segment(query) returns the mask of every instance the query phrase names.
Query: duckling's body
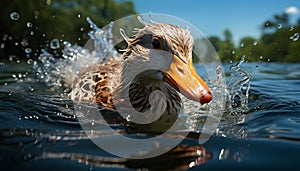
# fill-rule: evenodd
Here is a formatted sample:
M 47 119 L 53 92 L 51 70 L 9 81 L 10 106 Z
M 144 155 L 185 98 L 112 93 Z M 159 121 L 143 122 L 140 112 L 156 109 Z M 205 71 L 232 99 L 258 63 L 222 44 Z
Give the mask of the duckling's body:
M 159 115 L 158 119 L 159 123 L 173 123 L 182 109 L 181 99 L 178 93 L 182 94 L 188 98 L 202 104 L 207 103 L 211 100 L 212 95 L 208 87 L 205 83 L 197 74 L 193 66 L 192 57 L 193 40 L 188 30 L 183 29 L 173 25 L 156 23 L 152 24 L 148 24 L 142 29 L 132 38 L 125 38 L 128 44 L 127 48 L 119 60 L 111 59 L 106 62 L 86 68 L 81 69 L 74 83 L 73 89 L 71 93 L 71 98 L 75 100 L 97 102 L 97 104 L 109 109 L 119 112 L 125 108 L 131 109 L 122 111 L 121 113 L 125 111 L 131 113 L 130 111 L 136 111 L 140 113 L 146 113 L 147 117 Z M 136 124 L 139 125 L 148 125 L 146 124 Z

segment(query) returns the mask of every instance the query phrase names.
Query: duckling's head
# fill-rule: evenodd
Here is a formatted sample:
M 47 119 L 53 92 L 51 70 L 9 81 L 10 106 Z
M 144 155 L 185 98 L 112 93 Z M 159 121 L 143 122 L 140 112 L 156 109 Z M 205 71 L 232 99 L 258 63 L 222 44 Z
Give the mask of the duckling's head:
M 125 60 L 123 70 L 123 76 L 127 77 L 130 75 L 137 75 L 142 73 L 145 81 L 145 86 L 151 86 L 152 84 L 158 86 L 162 85 L 166 83 L 185 96 L 189 99 L 204 104 L 210 102 L 212 98 L 212 94 L 211 91 L 207 85 L 197 73 L 194 67 L 192 59 L 192 53 L 194 42 L 189 30 L 181 28 L 175 25 L 158 23 L 151 24 L 146 24 L 144 28 L 138 30 L 138 33 L 131 38 L 126 39 L 128 46 L 123 55 Z M 133 79 L 129 79 L 126 84 Z

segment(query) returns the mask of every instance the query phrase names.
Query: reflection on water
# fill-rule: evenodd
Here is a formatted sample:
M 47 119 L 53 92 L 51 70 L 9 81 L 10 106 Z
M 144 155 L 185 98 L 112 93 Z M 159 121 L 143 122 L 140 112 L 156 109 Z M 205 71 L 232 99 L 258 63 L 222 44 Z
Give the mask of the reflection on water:
M 63 130 L 59 131 L 57 130 L 51 131 L 47 130 L 21 129 L 7 129 L 0 131 L 0 135 L 1 139 L 0 148 L 6 146 L 10 146 L 9 153 L 1 154 L 1 161 L 5 161 L 9 164 L 13 164 L 14 162 L 41 161 L 51 159 L 60 160 L 58 159 L 67 160 L 72 160 L 86 165 L 99 167 L 114 168 L 129 168 L 140 169 L 144 168 L 151 169 L 184 169 L 194 167 L 204 163 L 212 158 L 212 154 L 203 147 L 198 145 L 186 145 L 188 144 L 179 145 L 168 152 L 160 156 L 148 159 L 127 159 L 115 157 L 104 151 L 96 147 L 88 138 L 82 130 Z M 111 134 L 111 132 L 99 131 L 95 133 L 96 138 L 100 136 L 104 139 Z M 145 135 L 136 135 L 136 138 L 144 137 Z M 5 152 L 9 152 L 6 148 Z M 177 136 L 175 133 L 173 136 Z

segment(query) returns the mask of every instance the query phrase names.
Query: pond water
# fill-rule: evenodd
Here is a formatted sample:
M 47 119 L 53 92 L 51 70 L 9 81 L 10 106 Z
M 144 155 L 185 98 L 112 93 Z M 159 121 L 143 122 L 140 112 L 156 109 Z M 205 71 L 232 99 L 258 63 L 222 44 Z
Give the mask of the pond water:
M 272 170 L 297 169 L 300 155 L 300 64 L 287 64 L 267 62 L 254 63 L 242 62 L 235 64 L 223 64 L 224 71 L 217 69 L 221 78 L 223 72 L 229 85 L 222 84 L 222 80 L 209 80 L 214 94 L 223 93 L 226 98 L 225 109 L 216 112 L 222 116 L 219 126 L 211 137 L 203 144 L 199 144 L 199 138 L 203 122 L 213 114 L 219 103 L 213 101 L 209 104 L 199 108 L 195 103 L 186 102 L 186 114 L 178 117 L 186 118 L 186 123 L 189 129 L 171 133 L 164 137 L 166 141 L 180 137 L 184 131 L 190 132 L 181 143 L 167 153 L 153 158 L 143 159 L 126 159 L 114 156 L 95 145 L 83 130 L 79 122 L 75 111 L 73 102 L 67 95 L 70 90 L 69 84 L 73 74 L 70 70 L 81 66 L 72 65 L 78 60 L 81 65 L 91 64 L 93 54 L 88 52 L 84 48 L 64 42 L 63 56 L 57 59 L 44 50 L 38 60 L 0 60 L 0 156 L 1 170 L 54 170 L 58 169 L 91 170 L 126 170 L 135 169 L 168 170 L 182 169 L 199 170 L 249 170 L 260 169 Z M 108 117 L 113 121 L 110 126 L 120 134 L 137 139 L 146 139 L 157 135 L 157 133 L 131 129 L 116 121 L 115 115 L 107 110 Z M 88 34 L 97 44 L 97 40 L 102 44 L 108 44 L 104 49 L 110 49 L 109 39 L 94 36 L 100 29 L 89 20 L 88 21 L 93 31 Z M 93 138 L 99 138 L 105 141 L 111 141 L 112 132 L 106 129 L 100 129 L 93 132 Z M 56 50 L 60 43 L 55 38 L 51 44 Z M 196 65 L 197 72 L 203 73 L 203 66 Z M 100 33 L 109 38 L 109 32 L 105 31 Z M 94 51 L 107 52 L 100 48 Z
M 241 67 L 251 76 L 248 106 L 247 112 L 237 114 L 244 117 L 242 121 L 237 121 L 234 116 L 224 117 L 221 123 L 220 128 L 207 142 L 202 145 L 197 144 L 199 135 L 196 131 L 190 133 L 177 147 L 166 154 L 150 159 L 135 160 L 118 158 L 100 149 L 85 135 L 80 126 L 72 108 L 73 102 L 61 94 L 63 90 L 53 89 L 48 85 L 35 77 L 36 73 L 26 61 L 2 61 L 0 68 L 0 154 L 1 170 L 42 170 L 65 169 L 88 170 L 143 169 L 177 169 L 214 170 L 220 168 L 227 170 L 249 170 L 258 169 L 279 170 L 297 168 L 300 155 L 300 64 L 258 63 L 243 63 Z M 138 138 L 145 138 L 153 135 L 147 133 L 129 132 L 120 125 L 112 125 L 123 134 Z M 105 130 L 96 132 L 96 136 L 105 138 L 109 134 Z M 194 153 L 198 150 L 206 152 L 199 156 Z M 232 64 L 227 64 L 223 66 L 227 71 Z

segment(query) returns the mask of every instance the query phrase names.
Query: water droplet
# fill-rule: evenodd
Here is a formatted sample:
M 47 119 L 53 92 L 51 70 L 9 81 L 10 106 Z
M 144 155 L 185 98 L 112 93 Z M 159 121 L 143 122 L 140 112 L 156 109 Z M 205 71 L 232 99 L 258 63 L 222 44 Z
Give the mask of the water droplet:
M 67 47 L 71 47 L 71 43 L 67 42 L 69 41 L 65 41 L 64 40 L 63 45 Z
M 241 42 L 240 47 L 244 47 L 244 43 L 242 43 Z
M 27 64 L 32 64 L 33 62 L 33 60 L 32 59 L 28 59 L 27 62 Z
M 81 14 L 77 14 L 77 17 L 80 18 L 81 16 Z
M 42 37 L 45 37 L 47 35 L 44 33 L 43 32 Z
M 32 31 L 31 30 L 30 35 L 34 35 L 34 31 Z
M 27 27 L 32 27 L 33 26 L 31 22 L 27 22 L 26 26 L 27 24 Z
M 46 3 L 47 5 L 51 5 L 51 0 L 46 0 Z
M 261 59 L 263 59 L 263 56 L 258 57 Z
M 59 40 L 58 39 L 54 39 L 52 40 L 51 40 L 50 44 L 50 48 L 54 49 L 58 49 L 60 47 Z
M 233 49 L 231 53 L 234 55 L 235 53 L 235 49 L 234 51 Z
M 290 35 L 290 39 L 293 41 L 297 41 L 299 38 L 299 33 L 294 33 L 291 37 Z
M 17 42 L 15 42 L 15 46 L 18 46 L 20 44 Z
M 1 43 L 0 48 L 3 49 L 4 49 L 5 45 L 4 43 Z
M 270 59 L 268 57 L 267 62 L 270 62 Z
M 12 20 L 16 20 L 15 21 L 20 19 L 20 14 L 16 12 L 12 12 L 10 13 L 10 17 Z
M 28 44 L 29 44 L 27 39 L 24 38 L 21 42 L 21 45 L 24 47 L 28 46 Z
M 32 49 L 30 48 L 26 48 L 25 50 L 25 54 L 26 53 L 28 54 L 32 52 Z
M 85 29 L 81 27 L 80 30 L 81 31 L 83 31 Z
M 296 26 L 291 26 L 289 30 L 289 31 L 293 31 L 295 27 Z
M 13 55 L 9 55 L 9 61 L 13 61 L 14 60 L 14 56 Z
M 40 12 L 36 10 L 34 11 L 34 15 L 39 15 Z
M 256 41 L 254 41 L 253 44 L 255 46 L 259 43 Z
M 4 41 L 6 41 L 8 39 L 8 35 L 6 34 L 5 33 L 2 39 Z
M 31 92 L 35 91 L 34 90 L 34 88 L 33 88 L 29 86 L 30 87 L 28 87 Z M 37 117 L 37 119 L 38 119 L 38 118 Z
M 278 24 L 277 27 L 279 29 L 283 28 L 282 27 L 282 24 Z

